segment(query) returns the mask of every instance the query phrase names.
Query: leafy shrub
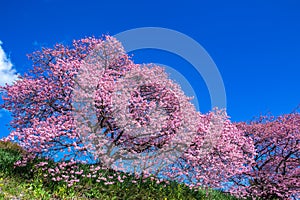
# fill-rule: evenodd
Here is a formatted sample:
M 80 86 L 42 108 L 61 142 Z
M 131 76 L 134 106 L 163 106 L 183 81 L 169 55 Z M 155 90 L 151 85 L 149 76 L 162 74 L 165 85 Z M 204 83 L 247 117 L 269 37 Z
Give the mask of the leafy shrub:
M 24 150 L 17 144 L 9 141 L 0 141 L 0 170 L 5 173 L 11 173 L 14 168 L 14 163 L 20 159 L 21 159 L 22 155 L 23 152 L 24 154 Z
M 5 175 L 17 175 L 21 177 L 28 178 L 33 176 L 33 171 L 31 170 L 34 164 L 34 162 L 28 164 L 23 166 L 15 166 L 15 163 L 20 160 L 26 155 L 27 155 L 27 151 L 26 151 L 20 146 L 16 143 L 9 141 L 0 141 L 0 172 L 4 174 Z

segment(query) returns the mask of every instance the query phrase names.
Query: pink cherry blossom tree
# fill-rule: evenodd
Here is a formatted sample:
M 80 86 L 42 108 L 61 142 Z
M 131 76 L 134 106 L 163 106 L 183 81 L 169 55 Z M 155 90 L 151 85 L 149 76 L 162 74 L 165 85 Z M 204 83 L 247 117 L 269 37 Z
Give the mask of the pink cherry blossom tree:
M 13 84 L 1 88 L 4 102 L 2 108 L 9 110 L 12 114 L 13 119 L 11 123 L 13 130 L 7 139 L 16 141 L 30 154 L 17 164 L 21 165 L 36 157 L 43 156 L 54 158 L 58 161 L 70 160 L 74 162 L 86 158 L 111 168 L 113 163 L 130 155 L 139 155 L 139 161 L 149 159 L 150 152 L 160 149 L 169 150 L 175 146 L 181 148 L 186 147 L 196 129 L 196 124 L 198 116 L 193 105 L 189 102 L 190 98 L 186 97 L 178 85 L 169 79 L 161 67 L 137 66 L 131 61 L 120 43 L 114 38 L 107 36 L 102 39 L 88 38 L 75 41 L 71 47 L 56 45 L 54 49 L 46 48 L 32 54 L 28 57 L 33 60 L 34 68 Z M 111 156 L 112 148 L 119 148 L 117 156 Z M 182 144 L 178 145 L 178 139 L 184 139 Z M 141 134 L 137 131 L 139 126 Z M 164 155 L 162 150 L 159 155 Z M 137 82 L 140 78 L 143 82 Z M 142 153 L 148 153 L 147 157 Z
M 56 45 L 53 49 L 45 48 L 28 56 L 34 63 L 34 69 L 23 76 L 13 84 L 1 87 L 4 103 L 1 107 L 9 110 L 12 114 L 13 119 L 11 123 L 13 130 L 7 139 L 17 141 L 29 154 L 16 164 L 21 165 L 32 159 L 41 156 L 51 158 L 56 158 L 60 165 L 55 168 L 47 168 L 48 162 L 41 162 L 36 166 L 41 168 L 52 181 L 64 181 L 71 185 L 79 181 L 76 177 L 84 174 L 75 164 L 81 161 L 93 161 L 96 165 L 89 177 L 95 176 L 101 168 L 113 168 L 119 170 L 129 171 L 133 169 L 145 178 L 150 174 L 161 175 L 172 180 L 183 181 L 184 178 L 192 188 L 206 186 L 220 188 L 231 178 L 239 174 L 247 173 L 254 153 L 252 139 L 244 136 L 229 120 L 225 112 L 217 111 L 205 115 L 198 113 L 190 102 L 190 98 L 185 95 L 178 84 L 170 80 L 162 68 L 154 65 L 137 65 L 132 62 L 119 42 L 113 37 L 106 36 L 102 39 L 88 38 L 74 41 L 71 47 Z M 68 173 L 60 171 L 69 168 Z M 99 181 L 106 178 L 98 177 Z M 167 170 L 162 169 L 167 166 Z
M 257 197 L 264 199 L 300 199 L 300 113 L 294 112 L 296 113 L 287 114 L 276 117 L 272 116 L 262 116 L 255 121 L 253 121 L 248 124 L 243 122 L 238 124 L 239 129 L 245 133 L 249 137 L 253 139 L 256 150 L 255 162 L 250 173 L 245 173 L 242 179 L 236 179 L 235 182 L 239 188 L 246 188 L 246 195 Z

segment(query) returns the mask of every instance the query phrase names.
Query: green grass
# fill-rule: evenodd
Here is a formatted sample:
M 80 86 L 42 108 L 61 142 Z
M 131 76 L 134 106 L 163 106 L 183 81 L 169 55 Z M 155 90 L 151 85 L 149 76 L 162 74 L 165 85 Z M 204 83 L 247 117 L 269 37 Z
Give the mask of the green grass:
M 44 200 L 53 199 L 89 199 L 112 200 L 161 200 L 197 200 L 207 199 L 216 200 L 235 200 L 236 198 L 211 189 L 198 191 L 192 190 L 183 184 L 172 182 L 168 184 L 162 183 L 157 184 L 155 181 L 150 180 L 150 178 L 140 181 L 133 176 L 126 174 L 127 177 L 122 183 L 117 180 L 116 176 L 112 179 L 115 183 L 111 185 L 105 185 L 104 182 L 96 182 L 96 178 L 87 178 L 81 177 L 79 183 L 77 183 L 71 187 L 67 187 L 66 183 L 60 182 L 54 182 L 48 179 L 44 178 L 42 171 L 38 171 L 34 173 L 30 172 L 33 165 L 33 162 L 26 167 L 20 168 L 14 168 L 13 163 L 20 158 L 21 151 L 15 146 L 3 147 L 2 148 L 0 143 L 0 199 L 23 199 L 27 200 L 38 199 Z M 112 170 L 103 171 L 106 177 L 119 173 Z M 78 166 L 83 169 L 89 168 L 88 164 Z M 133 184 L 131 180 L 137 180 L 138 182 Z M 120 173 L 121 176 L 125 175 L 124 173 Z
M 171 183 L 168 185 L 164 186 L 164 184 L 156 184 L 155 182 L 148 180 L 144 183 L 133 184 L 128 181 L 111 185 L 105 185 L 102 183 L 93 183 L 87 179 L 83 180 L 78 184 L 69 188 L 64 183 L 56 183 L 48 184 L 44 182 L 42 178 L 37 175 L 31 179 L 25 179 L 19 176 L 8 176 L 0 172 L 0 199 L 11 199 L 15 198 L 24 199 L 79 199 L 99 199 L 103 200 L 122 199 L 148 200 L 159 199 L 163 200 L 180 199 L 186 199 L 190 200 L 197 199 L 209 199 L 232 200 L 236 198 L 221 193 L 219 191 L 209 190 L 206 195 L 206 190 L 195 191 L 191 190 L 183 184 Z

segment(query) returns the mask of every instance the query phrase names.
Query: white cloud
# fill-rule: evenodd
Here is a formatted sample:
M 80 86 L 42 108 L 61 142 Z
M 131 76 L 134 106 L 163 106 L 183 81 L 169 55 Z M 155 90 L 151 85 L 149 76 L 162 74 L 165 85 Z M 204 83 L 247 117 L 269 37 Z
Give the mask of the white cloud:
M 13 67 L 13 65 L 10 60 L 7 56 L 3 49 L 1 45 L 3 44 L 1 40 L 0 42 L 0 86 L 4 86 L 6 82 L 7 83 L 10 84 L 14 82 L 17 79 L 18 75 L 16 71 Z

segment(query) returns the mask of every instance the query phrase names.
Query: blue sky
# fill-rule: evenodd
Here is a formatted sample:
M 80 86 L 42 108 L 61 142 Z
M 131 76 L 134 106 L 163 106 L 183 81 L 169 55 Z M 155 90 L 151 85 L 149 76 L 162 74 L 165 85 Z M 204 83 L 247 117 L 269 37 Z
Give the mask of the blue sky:
M 0 0 L 0 15 L 1 19 L 0 38 L 1 44 L 0 56 L 9 58 L 4 62 L 0 61 L 0 85 L 6 77 L 14 77 L 14 69 L 21 74 L 31 68 L 32 64 L 25 55 L 41 48 L 41 46 L 51 47 L 56 43 L 70 44 L 73 39 L 79 39 L 86 36 L 100 36 L 104 34 L 114 35 L 125 30 L 142 27 L 161 27 L 175 30 L 187 35 L 195 40 L 204 47 L 216 64 L 224 81 L 227 98 L 227 110 L 233 121 L 249 120 L 254 116 L 271 111 L 276 115 L 292 111 L 300 102 L 300 2 L 296 0 L 279 1 L 275 0 L 260 1 L 256 0 L 248 1 L 203 1 L 199 0 L 191 1 L 142 1 L 96 1 L 87 0 L 83 1 L 45 0 L 8 1 Z M 197 94 L 201 112 L 206 112 L 210 110 L 210 97 L 206 86 L 201 76 L 194 76 L 193 67 L 186 61 L 171 53 L 152 49 L 135 51 L 133 59 L 137 63 L 156 62 L 173 67 L 187 78 Z M 2 110 L 0 114 L 0 137 L 6 136 L 9 132 L 6 125 L 10 120 L 9 113 Z

